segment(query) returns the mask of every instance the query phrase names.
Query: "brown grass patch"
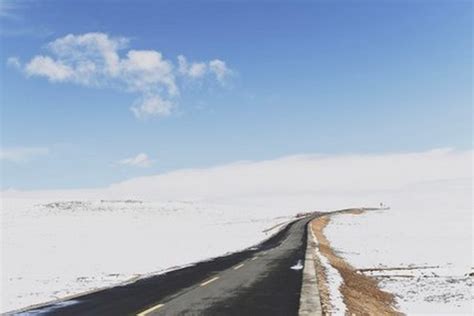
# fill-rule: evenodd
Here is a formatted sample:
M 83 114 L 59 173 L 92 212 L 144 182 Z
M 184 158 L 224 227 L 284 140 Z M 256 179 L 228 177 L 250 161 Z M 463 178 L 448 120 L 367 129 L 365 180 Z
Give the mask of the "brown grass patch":
M 331 311 L 330 299 L 329 292 L 329 288 L 327 282 L 327 277 L 325 272 L 319 260 L 318 256 L 316 256 L 316 270 L 317 280 L 320 296 L 321 305 L 322 309 L 324 315 L 329 315 Z M 323 216 L 318 218 L 318 219 L 311 222 L 313 231 L 318 241 L 320 240 L 318 237 L 318 232 L 322 232 L 322 231 L 329 221 L 329 219 L 327 216 Z M 323 245 L 321 243 L 317 246 L 320 250 Z
M 403 315 L 395 310 L 394 305 L 395 300 L 393 294 L 384 291 L 379 288 L 377 280 L 357 272 L 355 268 L 350 265 L 342 258 L 337 255 L 332 248 L 324 233 L 324 229 L 330 221 L 330 216 L 326 215 L 318 218 L 312 221 L 311 225 L 313 232 L 319 243 L 319 250 L 330 262 L 332 266 L 338 270 L 343 280 L 340 290 L 349 315 Z M 317 268 L 318 282 L 320 287 L 321 301 L 324 314 L 330 314 L 329 293 L 324 273 L 318 263 L 319 268 Z M 352 209 L 345 212 L 352 214 L 360 214 L 364 210 L 356 209 Z

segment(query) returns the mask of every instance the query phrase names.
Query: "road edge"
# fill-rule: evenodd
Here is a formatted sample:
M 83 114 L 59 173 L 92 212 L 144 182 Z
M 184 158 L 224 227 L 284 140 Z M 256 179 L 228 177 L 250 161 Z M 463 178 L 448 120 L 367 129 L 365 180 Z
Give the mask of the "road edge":
M 317 279 L 315 261 L 316 263 L 315 252 L 316 254 L 315 247 L 318 245 L 314 239 L 310 222 L 306 226 L 307 243 L 304 262 L 302 286 L 301 285 L 300 304 L 298 314 L 300 316 L 306 316 L 311 315 L 318 316 L 322 316 L 322 309 Z

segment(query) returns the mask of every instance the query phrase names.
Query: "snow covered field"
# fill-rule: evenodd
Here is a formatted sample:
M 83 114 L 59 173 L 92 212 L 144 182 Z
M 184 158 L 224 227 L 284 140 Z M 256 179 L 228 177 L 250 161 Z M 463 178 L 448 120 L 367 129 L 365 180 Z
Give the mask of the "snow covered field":
M 473 311 L 473 278 L 468 275 L 472 272 L 472 179 L 459 179 L 420 184 L 415 187 L 411 187 L 392 193 L 391 197 L 387 196 L 393 203 L 391 210 L 383 211 L 370 211 L 360 215 L 344 214 L 333 216 L 325 232 L 334 249 L 353 266 L 358 269 L 370 269 L 374 268 L 378 270 L 363 272 L 380 280 L 383 290 L 396 294 L 399 311 L 409 314 L 462 314 L 471 315 Z
M 224 205 L 214 205 L 183 201 L 161 202 L 121 201 L 75 201 L 59 202 L 6 199 L 3 206 L 6 211 L 3 217 L 2 307 L 2 312 L 21 307 L 54 299 L 100 287 L 112 285 L 151 273 L 156 273 L 175 266 L 187 264 L 248 247 L 259 242 L 274 232 L 262 232 L 267 228 L 288 220 L 256 208 L 248 209 Z
M 133 179 L 104 188 L 83 190 L 25 192 L 10 190 L 2 192 L 1 221 L 2 234 L 1 295 L 1 312 L 129 280 L 139 276 L 161 271 L 250 246 L 270 235 L 263 230 L 288 219 L 298 212 L 313 210 L 331 210 L 349 207 L 375 206 L 382 201 L 392 206 L 392 211 L 337 219 L 328 229 L 330 239 L 356 267 L 371 267 L 383 265 L 434 264 L 450 270 L 449 275 L 461 275 L 470 271 L 472 247 L 472 196 L 471 151 L 436 150 L 428 152 L 384 155 L 355 155 L 333 156 L 316 155 L 296 156 L 261 162 L 242 162 L 202 170 L 182 170 L 160 175 Z M 401 296 L 400 303 L 402 310 L 429 312 L 440 304 L 449 309 L 450 301 L 441 302 L 433 291 L 433 300 L 420 299 L 420 295 L 408 292 L 408 286 L 388 279 L 383 286 Z M 469 289 L 464 281 L 452 281 L 445 292 L 455 295 Z M 463 299 L 455 301 L 460 305 L 456 311 L 464 311 L 468 303 Z M 423 292 L 426 288 L 418 288 L 421 283 L 411 282 L 414 292 Z

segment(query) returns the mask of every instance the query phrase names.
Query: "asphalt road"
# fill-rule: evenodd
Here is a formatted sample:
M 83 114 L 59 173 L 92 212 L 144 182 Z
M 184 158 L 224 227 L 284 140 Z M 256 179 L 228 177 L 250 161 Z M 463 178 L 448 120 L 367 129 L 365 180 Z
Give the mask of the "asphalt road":
M 302 269 L 290 269 L 300 260 L 304 262 L 306 243 L 306 225 L 311 218 L 304 218 L 290 224 L 274 236 L 259 245 L 240 252 L 202 262 L 192 266 L 136 281 L 132 283 L 107 289 L 26 311 L 16 315 L 218 315 L 282 315 L 289 316 L 298 314 L 299 301 L 302 278 Z

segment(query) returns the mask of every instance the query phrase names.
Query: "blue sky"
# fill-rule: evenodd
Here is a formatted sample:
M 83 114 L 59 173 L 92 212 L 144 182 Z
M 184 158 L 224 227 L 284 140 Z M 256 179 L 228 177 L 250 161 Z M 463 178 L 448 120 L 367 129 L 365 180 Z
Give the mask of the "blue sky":
M 297 154 L 387 153 L 421 151 L 438 148 L 472 149 L 472 9 L 470 1 L 325 1 L 299 2 L 173 1 L 2 1 L 0 15 L 2 188 L 37 189 L 95 187 L 142 175 L 155 174 L 177 169 L 206 167 L 240 160 L 262 160 Z M 119 57 L 117 73 L 113 73 L 95 47 L 104 43 L 118 46 L 111 50 Z M 85 61 L 97 68 L 84 76 L 76 65 Z M 178 62 L 179 55 L 185 56 L 186 64 Z M 138 52 L 135 59 L 126 54 L 131 51 Z M 142 64 L 149 56 L 150 63 Z

